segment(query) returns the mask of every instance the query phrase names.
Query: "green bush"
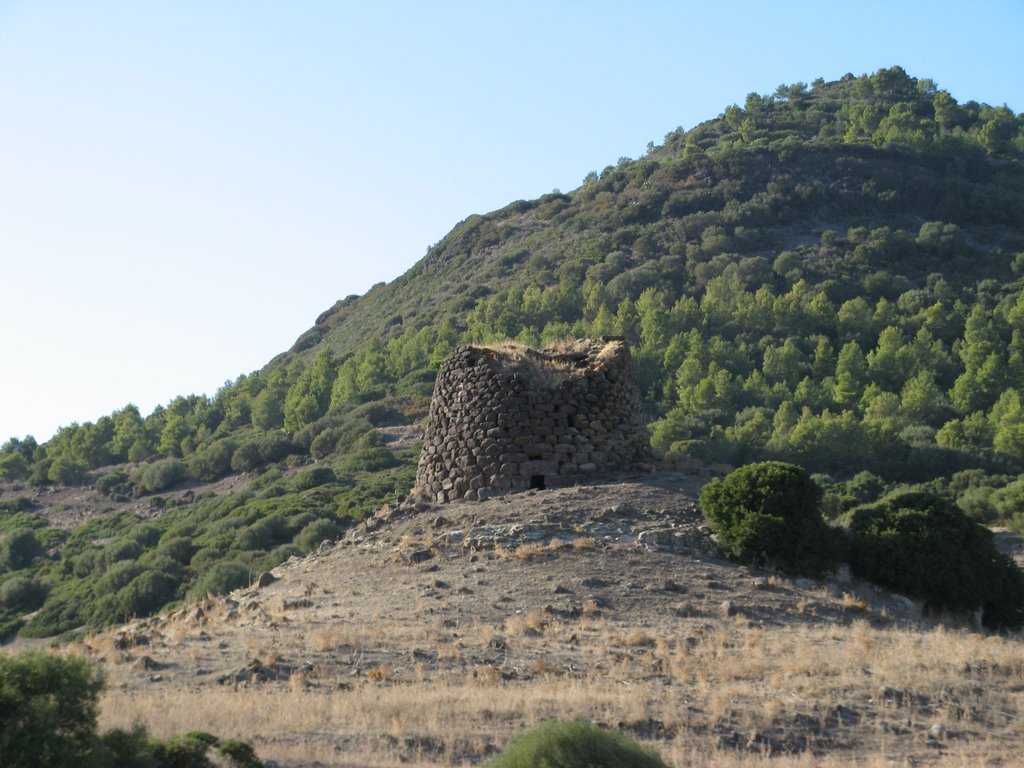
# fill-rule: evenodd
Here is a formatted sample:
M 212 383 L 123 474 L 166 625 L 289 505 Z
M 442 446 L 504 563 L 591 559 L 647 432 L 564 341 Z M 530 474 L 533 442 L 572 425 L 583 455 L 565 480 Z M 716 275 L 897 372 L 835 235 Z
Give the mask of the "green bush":
M 180 535 L 166 535 L 160 541 L 157 547 L 157 552 L 178 562 L 184 564 L 189 564 L 195 552 L 195 546 L 191 537 Z
M 67 485 L 80 485 L 85 481 L 89 467 L 85 462 L 67 455 L 60 455 L 55 458 L 49 468 L 47 474 L 48 479 L 56 483 Z
M 1024 579 L 1019 568 L 996 550 L 991 532 L 969 518 L 947 498 L 927 492 L 903 492 L 854 510 L 851 519 L 851 564 L 856 575 L 924 600 L 930 609 L 967 610 L 984 609 L 983 620 L 988 627 L 1016 627 L 1024 624 Z
M 0 586 L 0 608 L 11 611 L 22 613 L 32 611 L 40 607 L 45 599 L 47 591 L 43 585 L 26 576 L 18 575 L 4 581 Z
M 58 768 L 86 764 L 95 738 L 98 696 L 103 686 L 101 675 L 82 659 L 72 656 L 55 656 L 40 651 L 14 656 L 0 655 L 0 743 L 3 747 L 3 764 L 8 768 Z
M 126 532 L 125 538 L 139 543 L 143 548 L 148 549 L 152 548 L 161 539 L 161 532 L 159 527 L 152 523 L 139 523 Z
M 0 537 L 0 571 L 5 570 L 15 571 L 31 565 L 34 560 L 44 554 L 42 547 L 38 540 L 34 531 L 26 528 L 18 528 Z
M 164 740 L 153 739 L 138 725 L 130 731 L 113 730 L 101 735 L 97 733 L 97 703 L 104 684 L 102 676 L 82 659 L 74 656 L 60 656 L 39 652 L 30 652 L 15 656 L 0 655 L 0 742 L 4 768 L 112 768 L 211 768 L 215 765 L 231 768 L 258 768 L 262 764 L 249 744 L 235 740 L 222 741 L 208 733 L 196 732 Z M 206 755 L 214 748 L 221 758 L 215 762 Z
M 0 515 L 13 514 L 30 511 L 34 505 L 31 499 L 24 496 L 19 496 L 11 499 L 7 499 L 0 501 Z
M 286 435 L 276 432 L 261 435 L 257 441 L 257 447 L 260 459 L 264 463 L 270 463 L 278 461 L 299 450 L 299 446 L 295 445 Z
M 94 486 L 97 492 L 107 496 L 119 493 L 123 494 L 129 490 L 127 486 L 128 476 L 126 472 L 119 470 L 101 475 L 96 481 Z
M 337 538 L 341 533 L 342 529 L 340 525 L 332 520 L 326 518 L 322 518 L 308 523 L 295 538 L 295 543 L 305 551 L 310 551 L 325 540 Z
M 484 763 L 484 768 L 666 768 L 665 762 L 654 752 L 646 750 L 622 734 L 601 729 L 584 721 L 567 722 L 549 721 L 535 726 L 515 737 L 501 753 Z
M 982 606 L 983 612 L 983 622 L 985 626 L 998 629 L 1018 629 L 1024 626 L 1024 572 L 1010 556 L 999 553 L 993 567 L 993 577 L 990 583 L 990 589 Z
M 215 564 L 198 580 L 192 591 L 193 595 L 197 596 L 225 594 L 235 589 L 246 586 L 250 583 L 251 579 L 250 569 L 242 563 L 235 561 L 223 561 Z
M 115 599 L 118 610 L 123 616 L 148 616 L 159 609 L 174 598 L 177 585 L 168 574 L 161 571 L 147 570 L 138 576 L 118 592 Z
M 291 480 L 291 488 L 296 491 L 301 491 L 336 482 L 337 478 L 333 469 L 329 466 L 319 465 L 298 472 Z
M 393 452 L 386 447 L 371 447 L 354 451 L 347 456 L 343 463 L 343 468 L 347 471 L 356 471 L 375 472 L 396 466 L 398 462 Z
M 241 472 L 250 471 L 261 465 L 258 446 L 255 441 L 246 441 L 239 445 L 232 454 L 230 465 L 231 469 L 236 472 Z
M 143 545 L 132 539 L 122 538 L 109 543 L 102 551 L 101 559 L 104 564 L 109 565 L 119 562 L 129 560 L 133 561 L 139 558 L 142 554 L 144 550 Z
M 781 462 L 770 461 L 741 467 L 723 478 L 717 478 L 705 485 L 700 494 L 701 507 L 717 537 L 719 545 L 727 554 L 744 562 L 775 565 L 788 572 L 815 575 L 834 568 L 840 549 L 841 535 L 824 522 L 819 508 L 821 492 L 808 473 L 798 466 Z
M 139 484 L 144 492 L 156 492 L 161 491 L 181 481 L 186 475 L 186 465 L 178 458 L 166 458 L 155 461 L 143 469 L 139 478 Z
M 312 456 L 317 459 L 322 459 L 334 453 L 338 446 L 339 441 L 345 432 L 342 428 L 332 427 L 324 430 L 315 436 L 310 443 L 309 449 Z
M 86 583 L 78 580 L 72 580 L 59 583 L 53 587 L 44 605 L 27 625 L 18 633 L 24 637 L 51 637 L 79 627 L 87 621 L 92 610 L 93 593 Z
M 113 594 L 120 590 L 145 571 L 145 567 L 134 560 L 122 560 L 111 565 L 103 575 L 96 583 L 96 590 L 98 594 Z
M 189 474 L 196 479 L 206 481 L 213 480 L 226 474 L 231 470 L 231 460 L 236 449 L 235 442 L 226 439 L 216 441 L 200 448 L 188 459 L 187 466 Z

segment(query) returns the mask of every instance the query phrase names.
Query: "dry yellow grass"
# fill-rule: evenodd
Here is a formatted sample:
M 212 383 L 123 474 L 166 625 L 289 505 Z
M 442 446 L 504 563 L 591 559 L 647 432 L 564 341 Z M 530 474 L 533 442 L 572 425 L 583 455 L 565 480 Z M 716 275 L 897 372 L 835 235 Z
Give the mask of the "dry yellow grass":
M 735 768 L 766 765 L 766 757 L 730 741 L 725 747 L 707 734 L 740 734 L 740 743 L 758 733 L 775 733 L 780 740 L 800 722 L 840 728 L 844 711 L 876 722 L 881 736 L 857 755 L 857 766 L 888 766 L 891 757 L 924 748 L 929 727 L 940 726 L 950 737 L 920 765 L 977 766 L 1021 743 L 1024 708 L 1024 647 L 1015 640 L 937 628 L 926 631 L 876 629 L 863 620 L 848 626 L 771 629 L 738 622 L 720 624 L 697 636 L 651 635 L 647 630 L 618 627 L 612 631 L 627 651 L 616 651 L 604 632 L 582 642 L 600 661 L 581 675 L 543 655 L 533 659 L 526 675 L 506 678 L 500 665 L 479 663 L 446 671 L 421 666 L 399 673 L 376 665 L 345 690 L 310 687 L 304 675 L 279 687 L 209 690 L 197 693 L 179 690 L 122 690 L 114 684 L 105 695 L 101 720 L 105 728 L 141 722 L 159 736 L 200 728 L 253 740 L 264 758 L 318 760 L 332 766 L 341 747 L 347 764 L 393 766 L 400 760 L 393 743 L 429 739 L 431 754 L 400 751 L 402 760 L 414 765 L 463 765 L 460 754 L 503 742 L 520 728 L 550 718 L 585 718 L 612 725 L 654 722 L 670 737 L 650 741 L 672 765 Z M 852 765 L 849 758 L 807 754 L 770 760 L 773 768 Z M 511 616 L 505 626 L 510 637 L 544 625 L 542 613 Z

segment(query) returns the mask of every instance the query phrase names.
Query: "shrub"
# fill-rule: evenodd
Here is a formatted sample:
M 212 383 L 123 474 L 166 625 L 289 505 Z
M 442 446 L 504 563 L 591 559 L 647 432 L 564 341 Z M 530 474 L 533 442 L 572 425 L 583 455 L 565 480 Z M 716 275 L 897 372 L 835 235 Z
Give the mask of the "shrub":
M 161 531 L 154 523 L 139 523 L 126 532 L 125 538 L 137 542 L 144 548 L 148 549 L 157 544 L 161 537 Z
M 999 553 L 993 567 L 993 579 L 990 585 L 990 589 L 982 606 L 983 612 L 983 623 L 988 627 L 998 629 L 1018 629 L 1024 626 L 1024 572 L 1010 556 Z
M 18 528 L 0 538 L 0 570 L 18 570 L 31 565 L 34 560 L 45 553 L 33 530 L 25 528 Z
M 234 442 L 230 440 L 220 440 L 201 447 L 188 459 L 188 471 L 191 476 L 199 480 L 208 481 L 213 480 L 226 474 L 231 470 L 231 461 L 236 448 Z
M 257 441 L 257 446 L 260 459 L 265 463 L 271 463 L 283 459 L 290 454 L 300 450 L 287 436 L 281 433 L 273 432 L 261 436 Z
M 67 455 L 60 455 L 54 459 L 47 472 L 48 479 L 56 483 L 67 485 L 78 485 L 84 483 L 89 467 L 85 462 Z
M 1015 564 L 996 550 L 991 532 L 971 520 L 947 498 L 928 492 L 904 492 L 854 510 L 851 520 L 851 564 L 855 573 L 867 579 L 924 600 L 930 609 L 969 610 L 984 608 L 983 622 L 990 627 L 1016 627 L 1024 623 L 1024 576 Z
M 40 652 L 30 652 L 15 656 L 0 655 L 0 740 L 5 768 L 62 768 L 69 766 L 136 768 L 211 768 L 215 765 L 231 768 L 256 768 L 262 764 L 249 744 L 234 740 L 221 741 L 210 734 L 195 732 L 165 740 L 151 739 L 143 728 L 137 726 L 130 731 L 113 730 L 101 735 L 97 733 L 97 703 L 104 684 L 102 676 L 82 659 L 74 656 L 58 656 Z M 206 756 L 214 748 L 222 758 L 214 762 Z
M 309 449 L 312 456 L 317 459 L 323 459 L 336 451 L 340 438 L 344 435 L 344 429 L 333 427 L 320 432 L 310 443 Z
M 25 576 L 17 575 L 0 584 L 0 608 L 21 613 L 32 611 L 41 606 L 46 597 L 47 591 L 45 587 L 34 580 Z
M 392 451 L 384 447 L 371 447 L 354 451 L 345 458 L 343 468 L 347 471 L 359 471 L 374 472 L 393 467 L 397 465 L 398 461 Z
M 17 479 L 25 477 L 28 473 L 29 465 L 25 457 L 16 452 L 14 453 L 0 454 L 0 479 Z
M 656 753 L 647 750 L 622 734 L 604 730 L 583 721 L 568 722 L 548 721 L 531 728 L 513 739 L 501 753 L 485 763 L 484 768 L 588 768 L 596 766 L 603 768 L 666 768 L 666 764 Z
M 19 496 L 11 499 L 7 499 L 0 501 L 0 515 L 15 514 L 30 511 L 34 506 L 32 500 L 24 496 Z
M 164 458 L 156 461 L 144 468 L 140 474 L 139 483 L 144 492 L 157 492 L 165 489 L 181 481 L 186 475 L 186 465 L 178 458 Z
M 119 562 L 129 560 L 134 561 L 143 553 L 144 549 L 142 545 L 137 541 L 127 538 L 119 538 L 106 546 L 102 551 L 101 559 L 103 563 L 108 565 Z
M 138 576 L 118 592 L 115 599 L 118 611 L 125 616 L 148 616 L 174 598 L 177 585 L 166 573 L 154 570 L 147 570 Z
M 728 554 L 744 562 L 773 564 L 789 572 L 815 575 L 834 567 L 840 548 L 840 534 L 825 523 L 819 509 L 821 491 L 807 472 L 798 466 L 781 462 L 771 461 L 741 467 L 723 478 L 711 480 L 701 491 L 700 502 L 703 512 L 717 536 L 720 547 Z
M 100 476 L 96 481 L 94 486 L 97 491 L 105 496 L 109 496 L 116 493 L 124 493 L 127 489 L 126 485 L 128 478 L 127 473 L 120 471 L 114 471 Z
M 0 742 L 3 746 L 3 764 L 9 768 L 55 768 L 83 764 L 89 756 L 95 733 L 98 695 L 102 688 L 102 677 L 82 659 L 72 656 L 54 656 L 40 651 L 14 656 L 0 655 Z
M 193 594 L 197 596 L 224 594 L 241 587 L 247 586 L 251 580 L 249 568 L 242 563 L 235 561 L 224 561 L 215 564 L 198 580 L 193 590 Z
M 337 478 L 334 471 L 330 466 L 322 466 L 311 467 L 299 472 L 292 478 L 291 483 L 293 490 L 297 491 L 301 491 L 336 482 Z
M 96 593 L 103 595 L 112 595 L 127 585 L 146 570 L 144 566 L 132 560 L 123 560 L 113 564 L 96 583 Z
M 231 458 L 230 465 L 231 469 L 236 472 L 240 472 L 251 471 L 260 465 L 259 449 L 255 441 L 247 441 L 238 446 L 233 453 Z
M 180 535 L 176 535 L 168 536 L 166 533 L 157 546 L 156 551 L 160 554 L 170 558 L 180 563 L 185 564 L 189 563 L 195 551 L 195 546 L 191 537 Z
M 295 538 L 295 543 L 305 551 L 310 551 L 323 541 L 336 538 L 340 535 L 342 529 L 339 524 L 325 517 L 308 523 Z

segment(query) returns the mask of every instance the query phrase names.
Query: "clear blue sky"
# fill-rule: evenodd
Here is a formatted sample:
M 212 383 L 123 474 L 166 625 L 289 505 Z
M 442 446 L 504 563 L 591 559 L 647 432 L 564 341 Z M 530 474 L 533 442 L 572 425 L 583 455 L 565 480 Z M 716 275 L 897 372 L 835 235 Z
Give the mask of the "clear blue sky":
M 45 440 L 62 424 L 90 421 L 134 401 L 145 414 L 179 394 L 212 393 L 227 380 L 259 368 L 293 342 L 333 301 L 404 273 L 459 220 L 515 200 L 577 187 L 588 172 L 642 153 L 676 126 L 689 128 L 753 92 L 772 93 L 779 84 L 869 72 L 898 63 L 915 77 L 930 77 L 960 101 L 976 100 L 1024 111 L 1024 4 L 1018 0 L 962 2 L 522 2 L 502 5 L 476 2 L 63 2 L 0 2 L 0 438 L 30 434 Z

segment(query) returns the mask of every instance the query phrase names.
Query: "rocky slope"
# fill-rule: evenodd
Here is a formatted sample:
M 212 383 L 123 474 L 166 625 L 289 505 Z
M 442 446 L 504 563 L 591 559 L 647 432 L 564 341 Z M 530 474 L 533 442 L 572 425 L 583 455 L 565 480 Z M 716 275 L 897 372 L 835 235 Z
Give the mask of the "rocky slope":
M 249 588 L 87 639 L 74 649 L 106 664 L 112 684 L 103 708 L 104 724 L 128 726 L 137 719 L 159 734 L 200 728 L 253 740 L 262 755 L 284 765 L 454 765 L 478 762 L 524 725 L 549 717 L 586 717 L 646 739 L 677 765 L 742 765 L 768 754 L 781 766 L 813 753 L 816 765 L 840 765 L 867 758 L 917 765 L 1012 765 L 1022 736 L 1024 653 L 1019 641 L 926 623 L 913 602 L 848 579 L 815 582 L 737 566 L 720 558 L 693 500 L 702 480 L 682 473 L 665 473 L 600 484 L 522 493 L 485 501 L 386 507 L 340 540 L 264 574 Z

